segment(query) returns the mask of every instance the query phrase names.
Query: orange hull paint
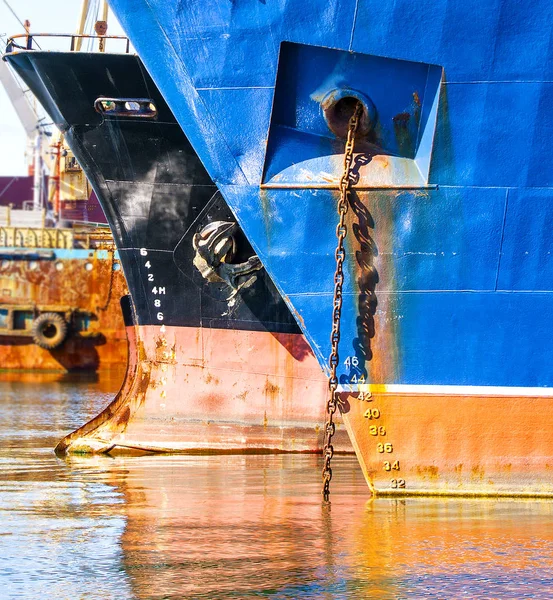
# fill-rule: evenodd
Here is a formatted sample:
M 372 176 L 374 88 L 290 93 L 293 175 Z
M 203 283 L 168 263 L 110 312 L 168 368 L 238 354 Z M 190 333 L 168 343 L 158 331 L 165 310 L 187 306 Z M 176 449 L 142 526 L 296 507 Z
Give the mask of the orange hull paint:
M 352 440 L 365 477 L 372 491 L 380 495 L 415 495 L 419 494 L 458 495 L 553 496 L 553 431 L 551 424 L 553 397 L 520 397 L 512 396 L 393 393 L 372 393 L 369 401 L 362 401 L 350 394 L 342 393 L 344 422 Z

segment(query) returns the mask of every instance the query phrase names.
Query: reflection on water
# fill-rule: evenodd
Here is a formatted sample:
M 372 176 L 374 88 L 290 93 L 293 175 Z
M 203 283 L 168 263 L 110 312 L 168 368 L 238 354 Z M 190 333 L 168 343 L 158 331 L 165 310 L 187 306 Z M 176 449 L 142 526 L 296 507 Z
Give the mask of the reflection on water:
M 112 397 L 119 379 L 33 378 L 25 382 L 0 373 L 0 597 L 13 598 L 316 598 L 551 598 L 553 586 L 553 543 L 552 506 L 544 501 L 410 499 L 369 501 L 366 485 L 353 456 L 335 459 L 331 511 L 320 507 L 320 460 L 311 456 L 224 456 L 202 457 L 171 456 L 55 458 L 52 448 L 62 435 L 97 413 Z

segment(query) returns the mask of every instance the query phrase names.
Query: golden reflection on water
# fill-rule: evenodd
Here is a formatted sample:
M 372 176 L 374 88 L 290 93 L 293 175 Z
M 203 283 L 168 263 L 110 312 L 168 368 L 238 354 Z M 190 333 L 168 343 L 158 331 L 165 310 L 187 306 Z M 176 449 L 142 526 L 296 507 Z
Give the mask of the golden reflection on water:
M 320 500 L 320 460 L 312 456 L 213 456 L 73 457 L 61 461 L 51 451 L 59 436 L 99 411 L 109 400 L 117 382 L 77 380 L 9 381 L 0 379 L 0 583 L 8 598 L 291 598 L 551 598 L 553 586 L 553 533 L 551 504 L 544 501 L 413 499 L 371 499 L 354 457 L 335 458 L 331 508 L 322 508 Z

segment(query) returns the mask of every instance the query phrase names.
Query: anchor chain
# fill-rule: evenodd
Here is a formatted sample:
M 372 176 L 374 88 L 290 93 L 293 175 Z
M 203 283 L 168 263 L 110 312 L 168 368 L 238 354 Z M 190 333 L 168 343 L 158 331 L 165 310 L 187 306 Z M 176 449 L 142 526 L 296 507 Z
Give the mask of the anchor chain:
M 113 248 L 107 252 L 111 254 L 110 272 L 110 276 L 106 298 L 103 306 L 97 306 L 97 310 L 102 311 L 102 312 L 107 310 L 111 300 L 114 280 L 115 251 L 115 249 Z
M 345 217 L 348 211 L 351 182 L 351 177 L 355 139 L 362 111 L 362 104 L 358 102 L 349 121 L 344 157 L 344 168 L 340 183 L 340 196 L 337 206 L 339 221 L 336 229 L 337 245 L 335 253 L 336 265 L 334 280 L 333 313 L 331 338 L 331 353 L 329 359 L 330 374 L 329 379 L 329 394 L 327 404 L 327 419 L 324 430 L 325 436 L 323 450 L 324 467 L 322 472 L 323 484 L 322 494 L 325 502 L 329 502 L 330 484 L 332 477 L 331 461 L 334 453 L 332 438 L 335 432 L 335 424 L 333 420 L 338 405 L 337 386 L 338 388 L 337 370 L 339 359 L 338 349 L 340 337 L 340 325 L 342 304 L 343 268 L 345 257 L 344 241 L 347 234 L 347 226 L 345 222 Z

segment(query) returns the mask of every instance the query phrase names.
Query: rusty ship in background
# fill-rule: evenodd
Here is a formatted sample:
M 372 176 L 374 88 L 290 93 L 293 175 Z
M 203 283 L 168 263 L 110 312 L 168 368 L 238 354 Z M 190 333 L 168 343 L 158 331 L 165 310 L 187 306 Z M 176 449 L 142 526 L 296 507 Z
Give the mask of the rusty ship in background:
M 523 3 L 516 0 L 466 1 L 289 0 L 285 2 L 201 2 L 197 0 L 111 0 L 111 6 L 184 131 L 299 324 L 334 388 L 328 412 L 339 406 L 372 493 L 415 494 L 553 496 L 553 369 L 553 245 L 550 227 L 553 196 L 551 28 L 553 12 L 550 0 Z
M 127 361 L 127 342 L 119 298 L 126 294 L 126 283 L 108 231 L 81 227 L 52 228 L 33 225 L 27 220 L 24 225 L 17 221 L 0 226 L 0 369 L 89 370 L 124 367 Z M 17 219 L 17 211 L 12 210 L 10 217 Z M 23 211 L 27 219 L 29 211 Z
M 4 59 L 16 70 L 60 129 L 93 186 L 110 224 L 131 294 L 125 315 L 129 342 L 129 363 L 126 378 L 118 395 L 102 413 L 60 442 L 56 451 L 64 453 L 157 451 L 184 452 L 315 452 L 321 451 L 327 381 L 298 325 L 237 224 L 235 219 L 137 55 L 125 53 L 42 52 L 31 48 L 18 48 L 14 39 Z M 352 451 L 345 429 L 338 427 L 336 450 Z
M 29 175 L 25 177 L 0 177 L 0 369 L 69 371 L 124 367 L 127 360 L 127 342 L 119 300 L 126 292 L 126 283 L 104 215 L 77 161 L 61 135 L 45 124 L 6 64 L 0 65 L 0 78 L 30 139 Z

